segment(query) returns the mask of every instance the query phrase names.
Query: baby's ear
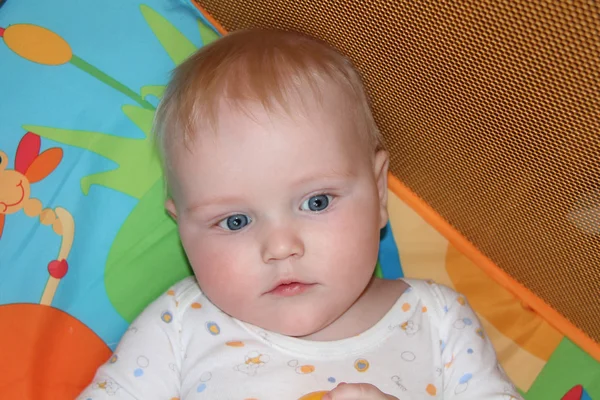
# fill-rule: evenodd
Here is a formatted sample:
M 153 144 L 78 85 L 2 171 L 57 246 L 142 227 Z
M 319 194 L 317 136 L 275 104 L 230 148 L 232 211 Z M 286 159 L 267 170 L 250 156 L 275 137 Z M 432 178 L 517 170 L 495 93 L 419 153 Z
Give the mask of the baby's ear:
M 387 224 L 389 216 L 387 208 L 388 198 L 388 179 L 389 157 L 388 153 L 383 150 L 378 150 L 375 156 L 374 163 L 374 171 L 377 184 L 380 206 L 380 228 L 383 228 Z
M 165 208 L 168 214 L 175 220 L 177 220 L 177 216 L 175 204 L 171 198 L 168 198 L 165 202 Z

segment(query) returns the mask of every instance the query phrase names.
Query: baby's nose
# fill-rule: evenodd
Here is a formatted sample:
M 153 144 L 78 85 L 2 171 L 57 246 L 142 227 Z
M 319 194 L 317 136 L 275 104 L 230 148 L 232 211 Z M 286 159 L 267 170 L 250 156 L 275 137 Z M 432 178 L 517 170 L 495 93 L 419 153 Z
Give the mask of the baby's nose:
M 304 244 L 298 232 L 292 227 L 271 229 L 266 236 L 263 245 L 262 253 L 263 261 L 266 263 L 271 263 L 277 261 L 284 260 L 291 257 L 298 258 L 304 256 Z

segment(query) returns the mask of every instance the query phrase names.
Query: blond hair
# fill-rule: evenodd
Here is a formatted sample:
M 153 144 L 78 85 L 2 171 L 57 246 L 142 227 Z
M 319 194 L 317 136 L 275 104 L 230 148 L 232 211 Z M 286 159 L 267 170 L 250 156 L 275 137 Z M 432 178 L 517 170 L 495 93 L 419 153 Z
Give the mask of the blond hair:
M 199 50 L 174 70 L 173 75 L 156 112 L 154 129 L 159 150 L 164 159 L 168 148 L 175 143 L 185 143 L 193 139 L 199 125 L 209 125 L 215 128 L 220 100 L 226 99 L 232 106 L 241 107 L 248 102 L 259 102 L 268 112 L 280 108 L 291 114 L 288 104 L 292 96 L 303 97 L 302 90 L 307 84 L 318 99 L 324 94 L 319 92 L 319 86 L 328 79 L 341 89 L 351 107 L 348 111 L 356 120 L 358 130 L 369 146 L 376 150 L 382 147 L 381 136 L 371 113 L 369 101 L 359 74 L 348 59 L 323 42 L 298 33 L 254 29 L 232 33 Z

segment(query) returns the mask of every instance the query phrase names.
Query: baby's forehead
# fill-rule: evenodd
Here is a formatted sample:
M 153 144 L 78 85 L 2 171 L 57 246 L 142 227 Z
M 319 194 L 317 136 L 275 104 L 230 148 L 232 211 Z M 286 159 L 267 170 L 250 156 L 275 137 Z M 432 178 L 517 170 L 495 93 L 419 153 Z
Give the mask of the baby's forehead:
M 276 121 L 281 126 L 285 122 L 286 127 L 279 133 L 308 125 L 318 125 L 338 128 L 355 140 L 368 140 L 368 132 L 364 128 L 361 136 L 358 127 L 366 125 L 366 121 L 362 121 L 361 105 L 350 87 L 327 75 L 319 75 L 310 80 L 294 79 L 285 80 L 286 84 L 276 88 L 268 87 L 262 91 L 259 84 L 252 90 L 239 89 L 231 91 L 226 85 L 219 95 L 214 97 L 208 108 L 193 109 L 189 117 L 193 119 L 189 131 L 172 137 L 177 137 L 188 146 L 175 146 L 200 150 L 218 141 L 223 134 L 245 135 L 246 127 L 256 124 L 266 126 Z M 245 84 L 236 77 L 230 84 Z M 170 152 L 169 157 L 177 156 L 176 152 Z M 256 138 L 257 141 L 265 138 Z M 323 131 L 323 135 L 328 133 Z
M 195 121 L 191 134 L 187 136 L 187 141 L 169 152 L 171 157 L 179 155 L 179 151 L 188 150 L 188 154 L 207 151 L 223 142 L 228 142 L 229 146 L 236 147 L 248 141 L 262 141 L 266 147 L 274 135 L 282 135 L 286 138 L 293 134 L 306 135 L 311 131 L 319 131 L 318 139 L 326 139 L 326 135 L 336 135 L 341 134 L 355 140 L 361 140 L 356 125 L 351 117 L 343 111 L 348 109 L 343 106 L 343 94 L 330 90 L 321 97 L 313 92 L 307 91 L 304 96 L 292 98 L 284 104 L 275 103 L 267 105 L 259 101 L 232 101 L 226 98 L 220 98 L 214 121 L 200 118 Z
M 216 122 L 221 123 L 235 119 L 239 121 L 245 121 L 266 122 L 270 119 L 289 118 L 292 122 L 305 124 L 307 120 L 323 119 L 333 121 L 341 117 L 343 111 L 355 107 L 350 107 L 350 103 L 354 101 L 337 82 L 330 79 L 315 84 L 305 83 L 296 85 L 291 91 L 283 89 L 281 96 L 270 96 L 266 98 L 232 98 L 224 95 L 216 101 L 215 108 Z M 199 118 L 197 122 L 201 125 L 210 125 L 210 120 Z

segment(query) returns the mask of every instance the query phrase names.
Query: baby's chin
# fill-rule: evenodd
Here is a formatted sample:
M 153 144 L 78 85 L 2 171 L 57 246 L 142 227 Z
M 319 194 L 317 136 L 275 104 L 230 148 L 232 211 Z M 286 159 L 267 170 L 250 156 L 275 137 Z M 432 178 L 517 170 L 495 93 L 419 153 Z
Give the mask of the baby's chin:
M 312 338 L 317 335 L 324 327 L 316 327 L 308 328 L 305 326 L 301 327 L 283 327 L 278 333 L 286 336 L 293 337 L 299 339 L 313 340 Z
M 320 339 L 322 331 L 327 331 L 325 336 L 330 336 L 335 333 L 331 330 L 331 324 L 335 321 L 343 314 L 343 310 L 339 310 L 335 308 L 327 309 L 314 302 L 304 303 L 300 302 L 286 307 L 280 307 L 262 308 L 256 304 L 250 308 L 226 307 L 232 304 L 220 304 L 213 302 L 221 311 L 233 318 L 257 327 L 263 330 L 290 337 L 294 337 L 299 339 L 316 340 L 337 340 L 333 338 Z M 263 311 L 257 312 L 258 308 Z
M 335 340 L 335 338 L 330 338 L 322 339 L 323 335 L 320 334 L 327 329 L 331 322 L 323 316 L 318 317 L 314 315 L 308 318 L 301 318 L 290 313 L 284 318 L 266 321 L 257 321 L 252 324 L 268 331 L 278 333 L 278 334 L 299 339 L 312 340 L 318 341 L 323 340 Z

